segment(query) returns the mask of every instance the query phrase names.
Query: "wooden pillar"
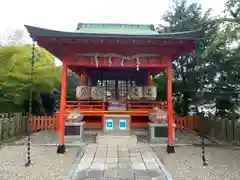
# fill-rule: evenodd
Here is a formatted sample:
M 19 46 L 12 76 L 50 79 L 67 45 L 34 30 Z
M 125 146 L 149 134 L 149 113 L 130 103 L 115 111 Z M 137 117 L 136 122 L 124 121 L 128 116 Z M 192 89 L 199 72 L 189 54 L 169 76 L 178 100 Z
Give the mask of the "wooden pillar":
M 151 73 L 148 73 L 147 78 L 147 84 L 150 88 L 152 86 L 152 82 Z
M 87 86 L 87 74 L 86 70 L 84 70 L 81 75 L 81 85 L 83 86 Z
M 168 126 L 168 139 L 167 152 L 169 153 L 173 153 L 175 152 L 173 144 L 173 127 L 172 108 L 173 110 L 172 101 L 172 61 L 171 57 L 168 57 L 167 76 L 167 100 L 168 106 L 167 110 Z
M 65 110 L 66 105 L 67 85 L 67 66 L 66 61 L 63 61 L 62 69 L 61 80 L 61 94 L 60 105 L 59 122 L 59 144 L 57 149 L 57 153 L 61 153 L 61 154 L 65 153 L 64 135 L 64 128 Z

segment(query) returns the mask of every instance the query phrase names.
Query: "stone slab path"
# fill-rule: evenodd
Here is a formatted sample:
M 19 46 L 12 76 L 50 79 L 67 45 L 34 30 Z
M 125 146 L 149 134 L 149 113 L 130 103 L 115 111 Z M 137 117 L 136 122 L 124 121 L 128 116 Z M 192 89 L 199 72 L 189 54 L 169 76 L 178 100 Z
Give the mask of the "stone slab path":
M 167 180 L 168 175 L 163 166 L 159 160 L 156 155 L 148 145 L 120 145 L 122 146 L 114 145 L 103 145 L 91 144 L 86 148 L 78 162 L 75 170 L 69 178 L 69 179 L 74 180 L 137 180 Z

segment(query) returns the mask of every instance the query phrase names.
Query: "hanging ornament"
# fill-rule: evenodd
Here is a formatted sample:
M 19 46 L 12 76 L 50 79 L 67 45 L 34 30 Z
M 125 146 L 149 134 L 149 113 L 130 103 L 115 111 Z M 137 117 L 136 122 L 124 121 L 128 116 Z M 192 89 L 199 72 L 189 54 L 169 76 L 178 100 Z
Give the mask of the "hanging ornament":
M 122 57 L 121 61 L 121 65 L 123 68 L 124 64 L 124 57 Z
M 96 54 L 95 57 L 96 67 L 98 67 L 99 66 L 98 57 Z
M 136 63 L 137 71 L 139 71 L 139 66 L 140 64 L 139 57 L 136 58 Z
M 112 62 L 111 58 L 112 58 L 110 54 L 109 59 L 109 67 L 111 67 L 112 66 Z

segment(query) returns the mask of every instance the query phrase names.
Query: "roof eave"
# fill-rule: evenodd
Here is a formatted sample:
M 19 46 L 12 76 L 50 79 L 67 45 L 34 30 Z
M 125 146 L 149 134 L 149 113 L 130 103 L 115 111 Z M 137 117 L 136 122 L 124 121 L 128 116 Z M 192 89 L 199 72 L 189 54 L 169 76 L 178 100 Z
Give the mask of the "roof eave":
M 79 38 L 100 39 L 136 39 L 157 40 L 183 40 L 181 41 L 188 40 L 198 40 L 203 38 L 204 32 L 203 30 L 190 31 L 175 33 L 161 33 L 157 35 L 138 35 L 118 34 L 92 34 L 86 33 L 68 32 L 58 31 L 47 29 L 41 28 L 25 25 L 25 26 L 31 37 L 35 40 L 39 38 Z

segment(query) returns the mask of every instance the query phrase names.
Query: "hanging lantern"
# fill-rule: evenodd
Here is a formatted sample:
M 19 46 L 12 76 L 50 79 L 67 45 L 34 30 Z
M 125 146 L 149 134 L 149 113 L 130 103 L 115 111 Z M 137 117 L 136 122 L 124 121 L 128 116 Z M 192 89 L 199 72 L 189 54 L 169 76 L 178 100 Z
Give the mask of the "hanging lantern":
M 91 99 L 96 100 L 104 100 L 104 87 L 97 86 L 93 86 L 92 88 L 91 86 Z
M 144 98 L 150 100 L 156 100 L 157 95 L 157 91 L 155 86 L 149 87 L 150 86 L 146 86 L 145 88 L 144 86 Z
M 90 88 L 91 87 L 85 86 L 78 86 L 76 89 L 76 98 L 79 100 L 84 100 L 89 99 L 91 95 Z
M 130 87 L 129 91 L 129 95 L 131 99 L 136 100 L 138 100 L 142 98 L 143 96 L 143 88 L 139 86 L 134 86 L 136 87 Z

